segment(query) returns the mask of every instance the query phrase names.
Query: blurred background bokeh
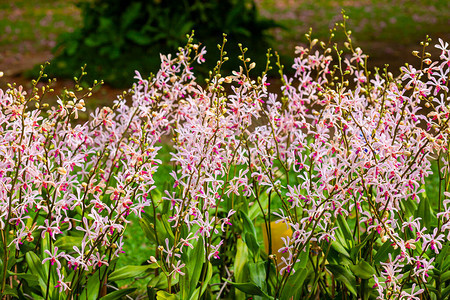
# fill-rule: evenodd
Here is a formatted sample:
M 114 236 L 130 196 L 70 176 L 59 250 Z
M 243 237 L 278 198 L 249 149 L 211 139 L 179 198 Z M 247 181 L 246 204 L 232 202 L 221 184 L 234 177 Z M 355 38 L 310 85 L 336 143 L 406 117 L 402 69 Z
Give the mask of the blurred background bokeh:
M 338 1 L 326 0 L 179 0 L 175 1 L 153 0 L 93 0 L 85 1 L 63 0 L 0 0 L 0 69 L 5 75 L 1 82 L 14 81 L 24 85 L 37 73 L 38 65 L 51 60 L 48 72 L 59 79 L 59 85 L 71 85 L 67 79 L 77 75 L 81 66 L 87 63 L 88 80 L 103 79 L 109 86 L 102 93 L 113 93 L 132 85 L 135 68 L 146 74 L 157 71 L 159 64 L 159 53 L 170 53 L 186 43 L 186 34 L 194 30 L 197 41 L 208 47 L 207 64 L 199 69 L 199 73 L 206 72 L 217 60 L 220 55 L 216 45 L 222 42 L 222 32 L 228 33 L 227 50 L 232 61 L 226 64 L 225 72 L 236 68 L 239 42 L 249 48 L 248 55 L 262 68 L 268 46 L 278 51 L 288 64 L 294 55 L 294 47 L 306 43 L 305 35 L 311 26 L 314 38 L 328 40 L 330 28 L 342 20 L 341 9 L 349 16 L 348 27 L 352 32 L 354 43 L 370 55 L 370 66 L 381 66 L 388 63 L 395 74 L 401 64 L 418 60 L 409 53 L 420 48 L 419 44 L 428 33 L 436 42 L 438 37 L 450 41 L 450 0 L 342 0 Z M 344 42 L 343 36 L 336 35 L 335 41 Z

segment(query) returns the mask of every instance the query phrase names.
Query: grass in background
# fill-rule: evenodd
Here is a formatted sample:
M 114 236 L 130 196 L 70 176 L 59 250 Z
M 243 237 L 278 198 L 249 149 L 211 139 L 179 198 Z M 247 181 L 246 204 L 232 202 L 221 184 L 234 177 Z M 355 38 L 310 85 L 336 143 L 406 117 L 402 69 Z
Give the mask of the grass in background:
M 348 27 L 352 29 L 355 39 L 360 42 L 370 41 L 391 42 L 402 44 L 419 42 L 426 34 L 433 35 L 438 35 L 446 32 L 450 22 L 450 2 L 439 0 L 400 0 L 396 1 L 382 0 L 274 0 L 256 0 L 260 13 L 281 23 L 286 29 L 273 29 L 277 47 L 284 48 L 288 45 L 290 53 L 311 27 L 318 38 L 327 39 L 331 27 L 341 19 L 341 9 L 345 9 L 346 13 L 350 18 Z M 81 23 L 80 10 L 73 4 L 77 1 L 69 0 L 43 0 L 32 2 L 25 0 L 11 0 L 0 3 L 0 47 L 5 45 L 21 47 L 28 42 L 34 47 L 40 44 L 48 47 L 54 45 L 54 41 L 59 34 L 72 31 Z
M 393 43 L 392 47 L 399 44 L 408 44 L 420 42 L 427 35 L 436 36 L 443 33 L 448 34 L 448 27 L 450 23 L 450 2 L 439 0 L 401 0 L 397 1 L 381 0 L 334 0 L 304 0 L 300 1 L 290 0 L 257 0 L 258 6 L 263 15 L 272 17 L 282 24 L 287 30 L 274 29 L 275 38 L 279 41 L 278 45 L 285 50 L 291 51 L 300 41 L 304 41 L 304 35 L 312 26 L 315 37 L 322 39 L 328 39 L 329 29 L 333 27 L 335 23 L 342 20 L 341 13 L 342 8 L 349 17 L 348 26 L 352 31 L 356 42 L 384 42 Z
M 50 0 L 42 0 L 34 2 L 27 0 L 18 0 L 14 1 L 0 2 L 0 47 L 7 46 L 9 51 L 35 50 L 53 48 L 56 44 L 57 36 L 63 33 L 73 31 L 76 26 L 78 26 L 81 19 L 78 9 L 74 6 L 73 1 L 65 0 L 54 1 Z
M 348 27 L 352 30 L 355 42 L 374 58 L 381 60 L 395 60 L 388 55 L 396 54 L 396 48 L 406 45 L 417 45 L 428 34 L 434 37 L 450 37 L 450 2 L 441 0 L 331 0 L 255 0 L 261 14 L 266 17 L 271 18 L 283 25 L 285 29 L 276 28 L 271 31 L 274 37 L 274 49 L 285 55 L 291 55 L 296 45 L 305 41 L 304 36 L 312 26 L 314 37 L 328 40 L 329 30 L 337 22 L 341 20 L 341 9 L 345 9 L 346 14 L 350 16 Z M 75 0 L 42 0 L 38 1 L 20 0 L 7 0 L 0 3 L 0 53 L 10 56 L 22 52 L 33 52 L 44 50 L 48 52 L 57 44 L 56 40 L 60 34 L 72 31 L 81 24 L 80 10 L 74 5 Z M 3 59 L 4 55 L 0 55 L 0 63 L 6 63 Z M 41 63 L 51 58 L 47 57 Z

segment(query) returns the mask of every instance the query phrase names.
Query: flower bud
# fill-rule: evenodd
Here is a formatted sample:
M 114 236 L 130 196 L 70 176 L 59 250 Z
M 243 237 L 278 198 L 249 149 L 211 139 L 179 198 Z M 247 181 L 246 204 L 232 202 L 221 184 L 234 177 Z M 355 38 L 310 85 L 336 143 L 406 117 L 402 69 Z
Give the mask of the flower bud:
M 67 170 L 63 167 L 59 167 L 58 166 L 57 171 L 60 175 L 65 175 L 67 174 Z
M 155 257 L 154 256 L 150 256 L 149 260 L 147 261 L 150 263 L 157 263 L 157 261 Z
M 78 100 L 80 101 L 74 106 L 79 110 L 82 110 L 84 108 L 85 104 L 84 100 L 82 99 Z

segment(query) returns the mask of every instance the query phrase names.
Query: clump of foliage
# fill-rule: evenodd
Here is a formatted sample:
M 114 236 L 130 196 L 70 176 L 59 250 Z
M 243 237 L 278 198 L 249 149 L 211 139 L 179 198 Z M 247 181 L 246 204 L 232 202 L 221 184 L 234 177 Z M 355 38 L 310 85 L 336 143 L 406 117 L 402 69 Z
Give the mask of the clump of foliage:
M 155 72 L 160 66 L 159 53 L 175 52 L 178 46 L 184 43 L 185 35 L 194 30 L 197 38 L 210 49 L 214 49 L 223 33 L 227 34 L 230 41 L 235 45 L 240 41 L 245 41 L 256 61 L 265 61 L 265 51 L 269 46 L 269 37 L 265 31 L 277 25 L 272 21 L 260 18 L 252 0 L 239 1 L 235 0 L 215 1 L 193 0 L 176 1 L 120 0 L 96 0 L 92 1 L 80 1 L 78 4 L 81 9 L 83 22 L 81 27 L 70 33 L 61 36 L 56 57 L 47 72 L 60 76 L 71 77 L 74 71 L 86 63 L 90 71 L 87 79 L 102 78 L 105 82 L 119 87 L 130 86 L 135 69 L 143 73 Z M 199 70 L 205 75 L 214 63 L 214 59 L 209 59 L 209 64 Z M 232 58 L 236 57 L 239 52 L 237 46 L 229 49 Z M 231 68 L 236 67 L 235 63 L 228 64 Z
M 270 68 L 270 51 L 264 72 L 255 79 L 249 76 L 256 66 L 241 47 L 241 68 L 228 74 L 223 73 L 225 39 L 219 49 L 222 54 L 205 85 L 200 85 L 193 71 L 194 62 L 202 63 L 206 50 L 190 37 L 186 46 L 175 55 L 161 55 L 160 71 L 146 79 L 137 71 L 129 100 L 119 96 L 112 107 L 97 108 L 87 123 L 76 122 L 79 112 L 83 110 L 93 88 L 83 89 L 78 80 L 75 89 L 64 91 L 55 107 L 50 107 L 43 98 L 51 89 L 51 82 L 40 89 L 34 80 L 31 94 L 13 85 L 0 93 L 0 293 L 6 298 L 63 299 L 117 299 L 131 293 L 153 299 L 244 299 L 249 296 L 261 299 L 447 299 L 450 295 L 450 155 L 450 107 L 449 103 L 450 45 L 442 40 L 435 46 L 441 53 L 435 60 L 427 51 L 431 39 L 422 42 L 422 49 L 413 53 L 420 61 L 420 68 L 404 65 L 398 78 L 386 69 L 371 71 L 367 69 L 367 57 L 360 48 L 354 48 L 343 18 L 341 25 L 347 38 L 345 52 L 335 44 L 319 41 L 308 35 L 309 47 L 297 47 L 293 77 L 285 75 L 281 64 L 277 62 L 283 84 L 277 94 L 268 91 L 267 72 Z M 118 269 L 116 265 L 123 249 L 123 238 L 131 213 L 140 218 L 140 225 L 148 240 L 148 260 Z M 157 154 L 162 148 L 160 140 L 165 137 L 173 138 L 169 179 L 161 185 L 155 179 L 160 175 L 162 163 Z M 431 175 L 439 179 L 434 193 L 427 194 L 424 180 Z M 130 285 L 125 289 L 120 282 L 131 277 L 144 283 L 144 290 Z M 273 232 L 276 227 L 286 228 L 277 235 Z M 261 232 L 268 238 L 265 248 Z

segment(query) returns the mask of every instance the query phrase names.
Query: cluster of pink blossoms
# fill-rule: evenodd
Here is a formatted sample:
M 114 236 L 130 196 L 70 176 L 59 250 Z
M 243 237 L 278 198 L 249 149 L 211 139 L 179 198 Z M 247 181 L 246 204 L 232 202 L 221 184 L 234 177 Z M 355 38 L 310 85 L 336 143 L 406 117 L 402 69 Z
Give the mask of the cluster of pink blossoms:
M 122 103 L 115 113 L 109 108 L 96 109 L 90 122 L 74 125 L 70 119 L 76 116 L 78 110 L 84 110 L 84 101 L 71 92 L 64 95 L 66 99 L 58 101 L 59 106 L 44 113 L 40 108 L 29 111 L 25 108 L 30 102 L 22 89 L 14 88 L 0 94 L 0 121 L 2 125 L 0 135 L 0 229 L 14 234 L 4 236 L 3 243 L 14 245 L 18 250 L 25 242 L 30 247 L 37 249 L 41 240 L 48 238 L 50 244 L 57 243 L 60 237 L 71 236 L 74 230 L 83 234 L 79 239 L 80 248 L 75 246 L 70 251 L 62 252 L 55 246 L 51 255 L 52 264 L 56 262 L 61 282 L 65 274 L 61 269 L 61 261 L 65 261 L 71 269 L 94 267 L 108 264 L 106 249 L 114 249 L 114 257 L 122 250 L 122 235 L 127 216 L 131 213 L 140 214 L 149 203 L 145 196 L 154 188 L 152 176 L 157 167 L 156 155 L 158 148 L 154 146 L 166 126 L 163 114 L 147 115 L 145 108 L 137 106 L 129 107 Z M 141 141 L 147 145 L 142 146 L 137 140 Z
M 400 249 L 400 253 L 381 264 L 382 271 L 374 277 L 380 298 L 395 296 L 404 297 L 421 293 L 423 289 L 406 293 L 404 283 L 417 282 L 422 286 L 434 264 L 428 250 L 438 255 L 445 239 L 450 237 L 449 207 L 447 199 L 438 215 L 438 227 L 425 229 L 420 218 L 404 220 L 404 202 L 420 203 L 425 177 L 432 173 L 430 161 L 440 158 L 441 174 L 448 174 L 447 152 L 449 128 L 448 85 L 450 54 L 447 42 L 435 46 L 443 52 L 437 62 L 425 57 L 419 70 L 411 66 L 403 67 L 401 78 L 393 78 L 391 74 L 367 73 L 365 55 L 357 48 L 350 57 L 340 57 L 341 68 L 334 67 L 330 49 L 322 52 L 299 47 L 293 68 L 296 72 L 294 78 L 284 77 L 280 95 L 269 93 L 266 75 L 256 81 L 247 76 L 250 64 L 226 77 L 213 76 L 206 87 L 187 81 L 193 76 L 187 72 L 180 75 L 180 67 L 188 68 L 183 59 L 165 59 L 158 77 L 152 83 L 140 79 L 135 95 L 140 99 L 159 99 L 159 105 L 170 108 L 170 121 L 175 138 L 172 160 L 178 169 L 171 173 L 175 183 L 163 199 L 171 202 L 172 214 L 169 220 L 174 228 L 188 226 L 187 236 L 180 236 L 171 246 L 167 240 L 163 251 L 169 256 L 201 235 L 204 239 L 209 259 L 218 258 L 223 240 L 211 238 L 222 234 L 236 210 L 220 206 L 227 198 L 248 198 L 251 207 L 265 194 L 278 203 L 278 210 L 272 213 L 293 230 L 291 236 L 282 238 L 285 244 L 279 251 L 287 254 L 278 261 L 280 274 L 293 273 L 300 254 L 309 243 L 322 245 L 336 241 L 337 217 L 356 219 L 358 239 L 361 233 L 373 234 L 378 243 L 391 243 L 391 252 Z
M 380 297 L 415 297 L 424 290 L 415 291 L 415 283 L 410 294 L 403 289 L 405 282 L 425 283 L 434 260 L 429 253 L 439 254 L 445 240 L 450 238 L 450 200 L 445 200 L 437 215 L 438 225 L 433 228 L 425 228 L 420 217 L 404 219 L 404 203 L 421 201 L 425 179 L 431 172 L 431 160 L 439 159 L 442 177 L 447 176 L 450 168 L 447 160 L 450 110 L 447 97 L 450 62 L 448 43 L 439 42 L 440 60 L 423 59 L 421 68 L 403 67 L 401 77 L 367 73 L 365 56 L 358 47 L 350 57 L 339 56 L 340 67 L 334 67 L 330 49 L 322 51 L 299 47 L 293 67 L 296 71 L 293 78 L 283 77 L 280 94 L 269 93 L 266 75 L 256 81 L 249 77 L 250 63 L 228 76 L 213 74 L 206 86 L 197 83 L 191 68 L 192 56 L 201 63 L 205 51 L 194 44 L 181 50 L 175 57 L 162 56 L 161 68 L 154 77 L 145 80 L 138 72 L 130 103 L 121 98 L 115 101 L 114 108 L 98 108 L 84 125 L 71 122 L 84 107 L 84 99 L 68 91 L 52 110 L 26 109 L 30 101 L 40 103 L 38 97 L 30 97 L 21 89 L 11 88 L 0 95 L 0 230 L 13 233 L 3 236 L 3 243 L 20 248 L 25 243 L 38 248 L 38 239 L 48 239 L 51 247 L 43 261 L 57 265 L 60 288 L 70 288 L 64 281 L 68 269 L 91 269 L 106 264 L 121 251 L 123 230 L 129 213 L 140 215 L 151 203 L 151 193 L 155 187 L 153 177 L 160 162 L 156 157 L 161 137 L 172 134 L 174 138 L 172 161 L 175 167 L 171 174 L 174 184 L 163 192 L 163 201 L 170 201 L 171 213 L 168 219 L 175 237 L 159 245 L 161 259 L 170 275 L 183 274 L 184 263 L 180 254 L 196 240 L 203 241 L 208 260 L 219 259 L 225 233 L 239 207 L 223 205 L 234 202 L 251 207 L 259 204 L 265 216 L 276 218 L 292 229 L 292 236 L 282 237 L 285 244 L 279 251 L 285 254 L 278 263 L 279 274 L 294 273 L 300 255 L 310 243 L 323 246 L 339 240 L 337 221 L 341 217 L 356 221 L 355 243 L 362 233 L 372 234 L 379 243 L 390 243 L 392 250 L 401 250 L 381 264 L 381 272 L 373 277 Z M 74 231 L 78 232 L 80 245 L 61 251 L 57 244 L 60 237 L 71 236 Z M 276 211 L 267 211 L 267 202 L 271 202 Z
M 58 286 L 65 289 L 70 288 L 63 282 L 70 269 L 93 270 L 108 263 L 122 251 L 122 235 L 130 212 L 139 216 L 150 203 L 149 193 L 155 188 L 153 177 L 160 162 L 156 157 L 161 136 L 168 132 L 170 124 L 168 118 L 172 107 L 161 107 L 154 100 L 143 97 L 137 91 L 130 106 L 122 97 L 115 101 L 115 110 L 108 107 L 97 108 L 88 122 L 81 124 L 76 122 L 78 111 L 86 111 L 84 98 L 89 96 L 90 90 L 86 93 L 67 91 L 59 98 L 57 106 L 46 111 L 37 90 L 29 95 L 21 88 L 12 87 L 0 94 L 0 230 L 7 233 L 2 235 L 3 250 L 13 245 L 18 251 L 26 243 L 28 249 L 40 249 L 42 240 L 47 239 L 50 246 L 45 252 L 42 263 L 49 260 L 56 265 L 59 277 Z M 77 244 L 64 251 L 58 245 L 65 242 L 64 237 L 73 237 L 67 241 Z M 161 75 L 159 80 L 152 84 L 164 86 L 169 79 Z M 179 83 L 181 96 L 187 87 Z M 30 104 L 36 104 L 37 109 L 29 109 Z M 165 61 L 162 65 L 169 65 L 171 61 Z M 144 87 L 142 81 L 139 86 Z

